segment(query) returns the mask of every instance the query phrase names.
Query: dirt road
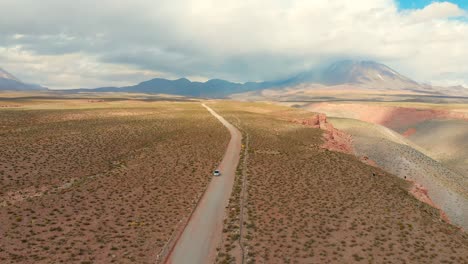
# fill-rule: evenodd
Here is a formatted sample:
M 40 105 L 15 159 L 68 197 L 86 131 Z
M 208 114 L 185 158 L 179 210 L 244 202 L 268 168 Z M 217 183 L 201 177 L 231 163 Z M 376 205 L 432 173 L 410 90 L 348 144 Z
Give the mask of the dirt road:
M 228 204 L 234 182 L 236 168 L 238 164 L 240 155 L 242 137 L 240 131 L 228 122 L 209 107 L 202 103 L 205 108 L 223 124 L 229 130 L 231 137 L 229 144 L 222 160 L 218 167 L 222 174 L 220 177 L 213 177 L 207 188 L 207 189 L 196 208 L 182 234 L 169 254 L 168 258 L 166 263 L 188 263 L 192 264 L 201 263 L 213 263 L 216 255 L 216 247 L 220 244 L 225 212 L 225 208 Z

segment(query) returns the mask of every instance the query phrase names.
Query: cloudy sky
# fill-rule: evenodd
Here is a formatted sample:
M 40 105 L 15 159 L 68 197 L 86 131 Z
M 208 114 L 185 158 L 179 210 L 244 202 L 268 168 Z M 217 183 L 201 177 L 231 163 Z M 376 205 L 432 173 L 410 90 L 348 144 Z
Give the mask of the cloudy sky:
M 277 79 L 342 59 L 377 60 L 418 81 L 444 85 L 460 84 L 468 86 L 468 0 L 437 2 L 426 0 L 253 0 L 244 1 L 234 0 L 79 0 L 0 0 L 0 66 L 23 80 L 53 88 L 71 88 L 134 84 L 155 77 L 173 78 L 187 77 L 193 80 L 220 78 L 239 82 Z

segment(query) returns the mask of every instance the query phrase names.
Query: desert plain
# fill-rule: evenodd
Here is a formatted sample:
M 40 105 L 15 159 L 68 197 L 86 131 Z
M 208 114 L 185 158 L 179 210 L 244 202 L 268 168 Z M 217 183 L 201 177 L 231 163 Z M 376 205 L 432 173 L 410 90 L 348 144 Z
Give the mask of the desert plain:
M 464 230 L 464 210 L 459 218 L 453 203 L 444 200 L 444 191 L 466 197 L 466 178 L 463 172 L 463 147 L 447 152 L 438 143 L 429 147 L 430 140 L 422 127 L 435 127 L 441 122 L 453 122 L 448 126 L 439 126 L 438 133 L 466 126 L 463 117 L 449 118 L 438 116 L 401 124 L 391 118 L 382 123 L 339 114 L 346 111 L 330 107 L 327 103 L 316 105 L 296 102 L 293 106 L 269 102 L 241 102 L 229 100 L 204 100 L 175 97 L 107 95 L 103 96 L 5 96 L 0 99 L 0 138 L 2 149 L 0 153 L 0 262 L 5 263 L 155 263 L 164 262 L 212 179 L 212 172 L 222 159 L 230 138 L 228 130 L 201 105 L 205 103 L 242 132 L 242 148 L 231 197 L 225 209 L 221 241 L 216 247 L 216 263 L 468 263 L 468 236 Z M 403 155 L 411 164 L 411 169 L 395 166 L 396 158 Z M 436 111 L 439 106 L 424 105 L 426 111 Z M 430 177 L 421 172 L 421 166 L 430 171 Z M 464 141 L 452 143 L 461 147 Z M 461 199 L 461 208 L 467 204 Z

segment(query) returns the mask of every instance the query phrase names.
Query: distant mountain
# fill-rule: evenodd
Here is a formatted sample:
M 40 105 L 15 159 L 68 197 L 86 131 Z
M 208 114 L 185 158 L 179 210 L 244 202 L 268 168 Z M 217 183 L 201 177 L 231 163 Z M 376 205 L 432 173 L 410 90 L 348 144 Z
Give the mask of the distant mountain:
M 270 88 L 275 87 L 279 88 L 288 87 L 292 87 L 301 84 L 319 84 L 329 86 L 341 85 L 346 84 L 357 86 L 364 88 L 394 89 L 415 88 L 420 88 L 421 85 L 407 77 L 404 76 L 387 66 L 373 61 L 364 61 L 342 60 L 334 63 L 322 70 L 316 71 L 311 70 L 302 72 L 290 78 L 280 81 L 275 81 L 273 86 L 267 87 Z
M 213 79 L 206 82 L 193 82 L 185 78 L 174 80 L 170 80 L 157 78 L 140 83 L 136 85 L 123 87 L 105 87 L 93 89 L 84 89 L 66 90 L 69 92 L 121 92 L 138 93 L 161 94 L 170 94 L 194 97 L 205 97 L 218 98 L 227 97 L 233 94 L 259 92 L 266 89 L 279 91 L 284 89 L 293 90 L 299 87 L 302 91 L 306 86 L 308 90 L 319 89 L 341 85 L 348 87 L 363 89 L 380 90 L 397 90 L 431 94 L 456 94 L 454 89 L 441 89 L 427 85 L 420 84 L 402 75 L 385 65 L 371 61 L 359 61 L 345 60 L 336 62 L 320 71 L 305 71 L 289 78 L 274 81 L 258 82 L 236 83 L 218 79 Z
M 47 88 L 37 85 L 24 83 L 11 74 L 1 68 L 0 69 L 0 90 L 24 91 L 33 90 L 46 90 Z
M 5 79 L 14 80 L 20 82 L 17 78 L 1 68 L 0 69 L 0 79 Z
M 137 93 L 160 94 L 170 94 L 194 97 L 213 97 L 217 98 L 224 97 L 230 94 L 247 91 L 243 84 L 230 82 L 224 80 L 214 79 L 204 82 L 192 82 L 186 78 L 182 78 L 175 80 L 169 80 L 160 78 L 157 78 L 145 81 L 133 86 L 119 87 L 106 87 L 91 89 L 82 89 L 66 90 L 69 92 L 122 92 Z
M 402 75 L 385 65 L 371 61 L 358 61 L 346 60 L 337 62 L 328 67 L 321 75 L 320 78 L 319 83 L 327 85 L 354 84 L 366 88 L 398 89 L 415 88 L 421 87 L 421 85 L 414 81 Z

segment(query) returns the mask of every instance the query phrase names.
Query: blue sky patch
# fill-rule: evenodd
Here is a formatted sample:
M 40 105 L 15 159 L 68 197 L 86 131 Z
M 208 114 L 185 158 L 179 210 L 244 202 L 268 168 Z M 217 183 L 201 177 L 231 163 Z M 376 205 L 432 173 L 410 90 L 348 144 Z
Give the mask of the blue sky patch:
M 468 0 L 450 0 L 444 1 L 424 0 L 397 0 L 398 6 L 401 10 L 408 9 L 421 9 L 430 4 L 434 2 L 448 2 L 456 4 L 461 8 L 467 10 L 468 10 Z

